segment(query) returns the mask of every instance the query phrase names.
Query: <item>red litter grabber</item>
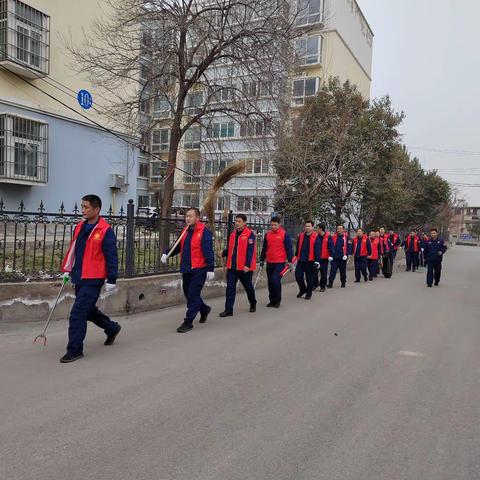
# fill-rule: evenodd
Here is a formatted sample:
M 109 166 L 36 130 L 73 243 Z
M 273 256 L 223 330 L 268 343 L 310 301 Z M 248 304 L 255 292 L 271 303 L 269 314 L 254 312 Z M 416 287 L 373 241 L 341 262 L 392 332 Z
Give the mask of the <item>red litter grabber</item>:
M 296 266 L 298 259 L 295 255 L 292 259 L 291 266 L 288 265 L 288 263 L 280 273 L 280 277 L 282 278 L 289 272 L 294 270 Z

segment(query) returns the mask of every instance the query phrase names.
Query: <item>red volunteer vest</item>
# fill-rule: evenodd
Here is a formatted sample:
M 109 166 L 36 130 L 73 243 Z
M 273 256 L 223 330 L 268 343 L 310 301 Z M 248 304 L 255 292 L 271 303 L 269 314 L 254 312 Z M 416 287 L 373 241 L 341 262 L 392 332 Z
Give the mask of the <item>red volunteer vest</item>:
M 388 242 L 388 234 L 384 234 L 384 237 L 380 236 L 379 240 L 380 242 L 381 248 L 381 252 L 383 255 L 386 251 L 387 253 L 391 250 L 390 249 Z
M 345 255 L 347 255 L 348 241 L 348 236 L 345 232 L 343 235 L 344 242 L 343 249 L 344 256 Z M 336 232 L 333 236 L 333 242 L 335 246 L 337 241 L 338 235 Z
M 192 269 L 203 268 L 207 266 L 205 258 L 203 254 L 202 245 L 202 240 L 205 227 L 205 223 L 197 222 L 191 238 L 191 265 Z M 180 252 L 182 256 L 186 235 L 184 235 L 181 241 L 180 248 Z M 187 225 L 182 232 L 182 234 L 189 227 Z
M 253 242 L 254 250 L 251 264 L 249 268 L 253 272 L 256 268 L 256 244 L 255 240 L 248 240 L 252 232 L 248 227 L 245 226 L 238 239 L 237 249 L 236 264 L 236 270 L 243 270 L 245 266 L 246 262 L 247 251 L 249 243 L 249 241 Z M 229 243 L 227 259 L 227 268 L 232 270 L 232 260 L 235 243 L 236 235 L 236 231 L 233 231 L 230 236 Z
M 328 239 L 330 235 L 330 233 L 328 232 L 326 232 L 323 238 L 321 252 L 321 259 L 327 259 L 330 257 L 330 253 L 328 250 Z
M 414 239 L 414 252 L 419 252 L 420 250 L 419 242 L 420 242 L 419 238 L 416 236 L 412 238 Z M 412 237 L 408 236 L 406 240 L 407 251 L 409 249 Z
M 83 259 L 81 279 L 107 279 L 107 274 L 106 263 L 102 248 L 103 241 L 107 231 L 112 227 L 101 217 L 87 239 Z M 75 260 L 75 247 L 77 238 L 85 221 L 83 219 L 75 228 L 73 238 L 62 264 L 62 272 L 71 272 L 73 268 Z
M 368 256 L 367 243 L 367 236 L 365 233 L 362 237 L 362 241 L 360 251 L 360 256 Z M 358 240 L 358 237 L 355 237 L 353 241 L 353 253 L 355 256 L 356 252 Z
M 370 239 L 372 248 L 372 252 L 371 259 L 374 260 L 378 260 L 379 256 L 379 239 L 375 237 L 376 238 Z
M 394 246 L 394 250 L 398 250 L 398 245 L 396 244 L 399 237 L 399 235 L 397 234 L 393 234 L 393 238 L 392 243 Z
M 267 242 L 267 246 L 266 259 L 267 263 L 285 263 L 287 260 L 287 255 L 284 243 L 286 232 L 283 228 L 279 228 L 277 232 L 272 231 L 274 230 L 269 230 L 266 235 Z
M 317 233 L 316 232 L 312 232 L 310 240 L 309 249 L 309 253 L 308 260 L 313 262 L 314 258 L 314 244 L 317 237 Z M 298 237 L 298 258 L 300 258 L 300 255 L 305 235 L 305 232 L 301 232 Z

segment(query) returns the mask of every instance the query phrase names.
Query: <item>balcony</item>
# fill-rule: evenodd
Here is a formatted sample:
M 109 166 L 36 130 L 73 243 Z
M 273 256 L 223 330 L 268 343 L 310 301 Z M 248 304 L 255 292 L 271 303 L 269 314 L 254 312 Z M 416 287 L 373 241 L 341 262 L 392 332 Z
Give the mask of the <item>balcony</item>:
M 3 114 L 0 117 L 0 183 L 10 183 L 24 185 L 39 185 L 46 184 L 48 180 L 48 124 L 15 115 Z
M 0 63 L 13 72 L 25 78 L 32 79 L 46 77 L 49 73 L 49 50 L 50 20 L 49 16 L 17 0 L 0 0 Z

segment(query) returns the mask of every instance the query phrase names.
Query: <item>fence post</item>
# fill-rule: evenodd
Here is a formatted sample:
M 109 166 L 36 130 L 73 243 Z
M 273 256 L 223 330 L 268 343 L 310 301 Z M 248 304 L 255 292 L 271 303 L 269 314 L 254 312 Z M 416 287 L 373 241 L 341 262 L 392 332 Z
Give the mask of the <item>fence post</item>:
M 234 223 L 233 218 L 234 218 L 233 214 L 233 210 L 229 210 L 227 222 L 227 250 L 228 248 L 228 244 L 230 237 L 231 234 L 234 228 Z
M 133 275 L 134 269 L 134 230 L 135 216 L 134 203 L 133 199 L 129 199 L 127 207 L 127 215 L 126 238 L 126 242 L 125 249 L 126 247 L 125 257 L 126 261 L 125 268 L 125 277 L 130 279 Z

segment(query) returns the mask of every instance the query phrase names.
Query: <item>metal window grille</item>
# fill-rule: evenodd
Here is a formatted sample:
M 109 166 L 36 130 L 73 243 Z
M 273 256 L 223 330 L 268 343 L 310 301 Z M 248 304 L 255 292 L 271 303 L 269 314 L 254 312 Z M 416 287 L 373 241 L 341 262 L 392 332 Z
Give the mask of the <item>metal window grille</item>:
M 5 181 L 16 183 L 21 183 L 24 181 L 38 183 L 47 183 L 48 179 L 48 125 L 44 123 L 13 115 L 5 114 L 0 116 L 0 182 Z
M 22 65 L 30 69 L 45 75 L 49 74 L 50 22 L 50 17 L 26 4 L 17 0 L 0 0 L 0 61 L 8 60 Z

